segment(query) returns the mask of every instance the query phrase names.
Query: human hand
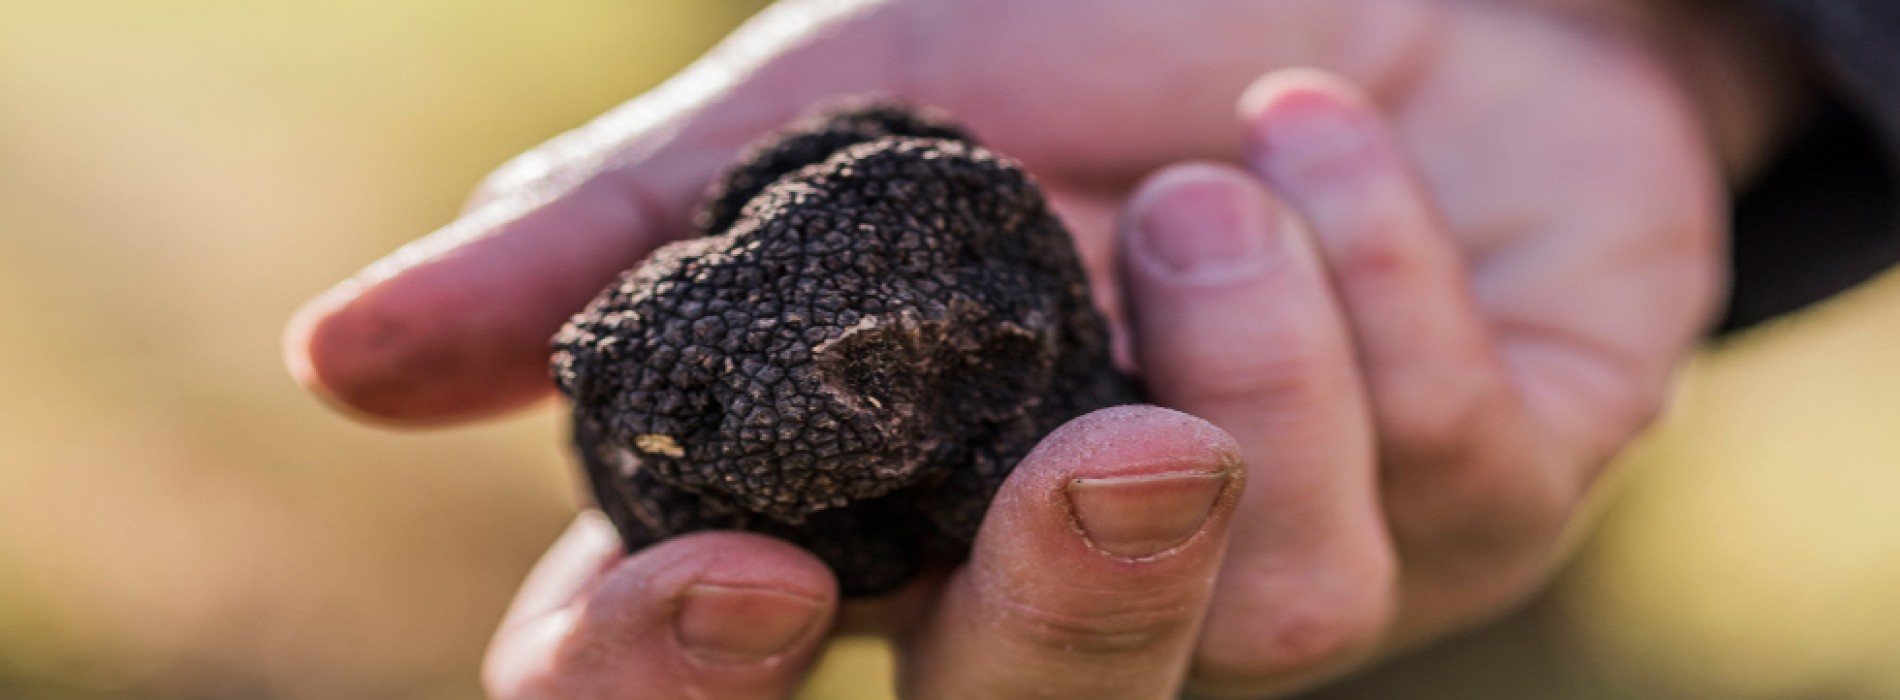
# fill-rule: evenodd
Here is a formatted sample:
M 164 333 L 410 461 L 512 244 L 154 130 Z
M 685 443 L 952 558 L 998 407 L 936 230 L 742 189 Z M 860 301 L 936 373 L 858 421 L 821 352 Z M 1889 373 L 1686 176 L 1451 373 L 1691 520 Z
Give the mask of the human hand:
M 1010 475 L 988 513 L 969 562 L 942 579 L 920 581 L 890 598 L 849 605 L 852 624 L 898 631 L 906 649 L 905 698 L 1162 697 L 1174 694 L 1184 676 L 1242 488 L 1239 447 L 1220 429 L 1185 414 L 1153 407 L 1129 406 L 1102 410 L 1070 422 L 1047 437 Z M 627 555 L 604 517 L 583 515 L 531 575 L 493 643 L 485 667 L 485 683 L 498 700 L 538 698 L 666 699 L 689 696 L 714 700 L 784 697 L 795 687 L 834 619 L 835 583 L 818 559 L 787 543 L 747 533 L 697 532 Z
M 1554 13 L 1496 4 L 1383 0 L 1170 3 L 1094 2 L 1081 17 L 1065 2 L 967 1 L 780 5 L 675 83 L 514 162 L 491 179 L 468 216 L 312 304 L 291 329 L 289 359 L 303 381 L 349 408 L 383 420 L 438 423 L 502 411 L 545 396 L 546 339 L 565 317 L 653 246 L 687 232 L 685 213 L 703 185 L 739 146 L 825 95 L 879 90 L 952 109 L 988 142 L 1037 172 L 1076 233 L 1102 290 L 1127 289 L 1129 314 L 1114 313 L 1157 400 L 1208 419 L 1234 436 L 1253 482 L 1234 515 L 1233 538 L 1215 590 L 1192 618 L 1208 620 L 1190 657 L 1196 685 L 1222 695 L 1262 694 L 1309 684 L 1389 650 L 1494 615 L 1531 590 L 1551 563 L 1558 534 L 1599 467 L 1651 417 L 1717 294 L 1720 187 L 1708 136 L 1687 96 L 1648 46 Z M 1140 603 L 1139 591 L 1067 576 L 1068 591 L 1078 601 Z M 1283 72 L 1253 86 L 1233 129 L 1233 99 L 1258 76 L 1287 66 L 1316 66 L 1342 77 Z M 1027 609 L 1009 597 L 969 603 L 979 609 L 1071 610 L 1054 594 Z M 921 670 L 955 655 L 925 644 L 908 661 Z M 1212 268 L 1177 263 L 1198 249 L 1225 260 Z M 1114 220 L 1125 207 L 1129 242 L 1118 257 Z M 1246 167 L 1171 166 L 1196 158 L 1242 163 Z M 711 552 L 712 536 L 667 545 Z M 994 560 L 980 540 L 969 571 Z M 888 610 L 887 625 L 922 615 Z

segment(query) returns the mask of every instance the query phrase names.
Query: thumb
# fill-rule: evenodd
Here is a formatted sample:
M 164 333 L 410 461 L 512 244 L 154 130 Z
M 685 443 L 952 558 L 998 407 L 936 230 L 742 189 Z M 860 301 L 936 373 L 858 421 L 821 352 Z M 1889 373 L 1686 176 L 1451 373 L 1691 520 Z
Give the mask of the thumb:
M 1103 700 L 1173 697 L 1181 684 L 1225 545 L 1227 525 L 1240 492 L 1242 476 L 1237 444 L 1218 428 L 1185 414 L 1153 407 L 1133 406 L 1102 410 L 1075 420 L 1046 438 L 1016 469 L 995 500 L 975 543 L 971 561 L 951 579 L 936 610 L 907 651 L 906 698 L 972 698 L 1085 697 Z

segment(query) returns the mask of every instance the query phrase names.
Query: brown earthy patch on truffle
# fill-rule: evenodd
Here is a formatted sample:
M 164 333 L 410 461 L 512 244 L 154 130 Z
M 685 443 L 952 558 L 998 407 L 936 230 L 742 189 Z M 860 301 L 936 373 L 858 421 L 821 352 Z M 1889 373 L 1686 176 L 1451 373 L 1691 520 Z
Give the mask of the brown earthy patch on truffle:
M 911 577 L 926 557 L 962 555 L 998 485 L 1043 435 L 1084 412 L 1137 400 L 1132 384 L 1111 367 L 1106 325 L 1091 304 L 1086 279 L 1068 234 L 1019 165 L 971 143 L 956 127 L 898 106 L 877 104 L 821 116 L 769 140 L 728 174 L 697 219 L 708 235 L 662 247 L 573 318 L 554 339 L 553 377 L 574 403 L 575 441 L 598 501 L 632 550 L 697 529 L 744 529 L 778 536 L 809 548 L 834 569 L 847 596 L 884 593 Z

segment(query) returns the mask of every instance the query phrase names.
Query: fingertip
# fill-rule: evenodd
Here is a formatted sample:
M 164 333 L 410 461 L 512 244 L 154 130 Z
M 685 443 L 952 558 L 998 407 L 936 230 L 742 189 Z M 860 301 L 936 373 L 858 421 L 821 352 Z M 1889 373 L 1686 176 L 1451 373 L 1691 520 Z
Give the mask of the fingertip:
M 1232 470 L 1097 478 L 1076 478 L 1070 482 L 1067 493 L 1073 516 L 1088 546 L 1116 559 L 1133 560 L 1165 556 L 1185 546 L 1206 527 L 1236 474 Z
M 668 236 L 658 212 L 666 208 L 633 191 L 632 178 L 598 176 L 556 193 L 517 196 L 494 201 L 369 265 L 352 280 L 319 297 L 296 315 L 287 334 L 293 375 L 346 412 L 368 420 L 398 425 L 431 425 L 475 419 L 522 407 L 553 393 L 548 371 L 549 340 L 570 316 Z
M 1244 481 L 1239 445 L 1221 429 L 1186 413 L 1153 406 L 1124 406 L 1100 410 L 1076 419 L 1050 434 L 1022 461 L 1000 492 L 975 546 L 976 566 L 1023 571 L 1022 562 L 1042 562 L 1044 573 L 1076 567 L 1128 572 L 1127 564 L 1155 565 L 1169 559 L 1184 558 L 1143 574 L 1211 567 Z
M 707 531 L 672 538 L 641 551 L 634 558 L 652 558 L 643 566 L 663 573 L 656 575 L 656 581 L 668 582 L 679 576 L 698 583 L 739 588 L 772 588 L 790 595 L 835 602 L 839 596 L 836 580 L 826 565 L 813 554 L 786 541 L 753 533 L 725 531 Z
M 402 325 L 386 318 L 372 322 L 355 303 L 367 286 L 353 277 L 309 300 L 294 313 L 283 333 L 283 361 L 293 380 L 332 409 L 358 420 L 398 427 L 425 422 L 432 412 L 415 404 L 413 394 L 400 385 L 400 375 L 378 365 L 388 359 L 388 349 Z
M 1240 446 L 1226 431 L 1203 419 L 1181 411 L 1153 405 L 1127 405 L 1101 409 L 1076 418 L 1054 430 L 1024 460 L 1017 470 L 1032 475 L 1065 479 L 1146 476 L 1176 472 L 1214 473 L 1240 469 Z
M 527 405 L 552 393 L 552 383 L 540 368 L 545 362 L 545 339 L 538 342 L 474 342 L 482 333 L 467 327 L 471 323 L 457 307 L 468 301 L 445 299 L 427 287 L 427 271 L 415 271 L 403 277 L 372 284 L 351 279 L 309 301 L 292 316 L 283 334 L 284 364 L 294 380 L 332 408 L 356 419 L 392 427 L 423 427 L 468 420 Z
M 1286 122 L 1317 117 L 1333 118 L 1376 113 L 1377 108 L 1369 94 L 1357 85 L 1340 76 L 1319 69 L 1302 67 L 1272 71 L 1257 79 L 1244 90 L 1235 104 L 1237 118 L 1243 125 L 1251 127 L 1271 127 Z M 1255 135 L 1254 129 L 1249 129 L 1249 136 Z
M 1140 183 L 1128 204 L 1122 234 L 1131 281 L 1138 285 L 1154 280 L 1193 286 L 1226 285 L 1258 274 L 1271 242 L 1265 233 L 1274 230 L 1279 213 L 1262 183 L 1249 173 L 1228 165 L 1203 162 L 1185 162 L 1164 168 Z
M 1353 156 L 1374 151 L 1369 146 L 1382 132 L 1384 122 L 1377 107 L 1363 90 L 1342 78 L 1316 69 L 1291 69 L 1270 73 L 1254 82 L 1237 102 L 1237 114 L 1242 127 L 1243 155 L 1249 166 L 1277 183 L 1302 177 L 1317 177 L 1355 162 Z
M 1229 164 L 1209 161 L 1183 161 L 1159 169 L 1138 184 L 1127 205 L 1131 215 L 1152 210 L 1170 193 L 1183 188 L 1238 186 L 1259 183 L 1247 172 Z
M 485 679 L 497 696 L 567 696 L 579 689 L 622 688 L 632 697 L 776 697 L 789 693 L 817 653 L 835 618 L 838 603 L 836 583 L 821 561 L 789 543 L 749 533 L 705 532 L 671 539 L 612 562 L 568 604 L 534 615 L 502 630 L 490 654 Z
M 1348 79 L 1329 71 L 1310 67 L 1292 67 L 1269 72 L 1256 79 L 1244 89 L 1236 104 L 1242 118 L 1261 113 L 1265 107 L 1285 99 L 1315 99 L 1336 102 L 1344 101 L 1359 105 L 1369 104 L 1367 93 Z
M 1242 478 L 1238 445 L 1220 429 L 1191 415 L 1152 406 L 1125 406 L 1089 413 L 1052 432 L 1014 471 L 995 501 L 974 546 L 971 563 L 952 578 L 927 624 L 907 648 L 912 666 L 905 685 L 931 697 L 1159 697 L 1177 689 L 1212 589 Z
M 294 381 L 326 402 L 335 402 L 313 357 L 313 345 L 322 323 L 355 293 L 352 283 L 346 282 L 307 301 L 292 314 L 281 335 L 282 362 Z
M 404 343 L 403 337 L 411 324 L 392 317 L 388 312 L 370 313 L 356 303 L 363 293 L 362 286 L 352 279 L 310 300 L 294 314 L 284 333 L 285 364 L 294 380 L 332 408 L 359 420 L 397 426 L 428 422 L 441 409 L 420 403 L 416 391 L 420 378 L 393 369 L 392 349 Z
M 1252 406 L 1282 393 L 1298 392 L 1331 402 L 1351 375 L 1336 359 L 1351 356 L 1322 258 L 1304 223 L 1254 176 L 1231 167 L 1182 166 L 1159 171 L 1140 191 L 1128 215 L 1126 262 L 1135 355 L 1157 401 L 1193 411 L 1239 433 L 1262 415 Z M 1158 259 L 1169 257 L 1180 259 L 1172 264 Z
M 821 622 L 829 618 L 829 601 L 786 591 L 779 587 L 732 586 L 701 582 L 689 587 L 681 594 L 674 622 L 675 642 L 685 658 L 705 667 L 741 666 L 773 663 L 793 653 L 820 631 Z
M 672 611 L 672 642 L 682 657 L 704 668 L 771 668 L 795 657 L 810 656 L 832 623 L 839 600 L 835 579 L 816 557 L 785 542 L 748 533 L 708 532 L 669 540 L 652 550 L 653 561 L 644 564 L 658 572 L 645 578 L 634 595 L 650 595 L 661 590 Z
M 388 359 L 388 347 L 395 342 L 403 324 L 387 318 L 371 319 L 355 303 L 364 292 L 364 284 L 352 278 L 309 300 L 293 314 L 283 335 L 285 364 L 294 381 L 335 410 L 361 420 L 399 425 L 416 419 L 420 413 L 398 385 L 399 376 L 378 365 Z

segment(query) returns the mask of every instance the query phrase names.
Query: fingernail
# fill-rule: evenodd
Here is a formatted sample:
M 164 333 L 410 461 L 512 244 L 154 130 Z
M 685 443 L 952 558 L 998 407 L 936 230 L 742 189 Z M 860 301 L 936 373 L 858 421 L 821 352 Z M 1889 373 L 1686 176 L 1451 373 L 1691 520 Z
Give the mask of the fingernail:
M 1084 535 L 1095 547 L 1113 556 L 1132 559 L 1156 556 L 1182 545 L 1202 529 L 1230 480 L 1231 472 L 1181 473 L 1123 477 L 1073 479 L 1068 488 L 1069 498 Z
M 1157 191 L 1135 216 L 1135 232 L 1140 241 L 1137 252 L 1155 261 L 1171 277 L 1207 280 L 1230 279 L 1254 269 L 1267 249 L 1268 215 L 1263 206 L 1225 177 L 1191 171 L 1154 185 Z
M 698 583 L 686 591 L 676 622 L 679 643 L 687 655 L 703 663 L 720 665 L 757 663 L 789 651 L 817 624 L 822 603 L 817 600 L 780 591 Z
M 1250 147 L 1252 159 L 1277 178 L 1310 174 L 1314 171 L 1334 168 L 1366 151 L 1376 135 L 1362 116 L 1339 102 L 1335 96 L 1317 93 L 1297 93 L 1281 96 L 1258 114 Z
M 293 378 L 306 387 L 321 393 L 327 393 L 327 388 L 322 386 L 318 370 L 312 358 L 322 323 L 341 311 L 361 293 L 360 286 L 352 280 L 341 283 L 307 301 L 294 312 L 284 331 L 282 338 L 283 359 Z

